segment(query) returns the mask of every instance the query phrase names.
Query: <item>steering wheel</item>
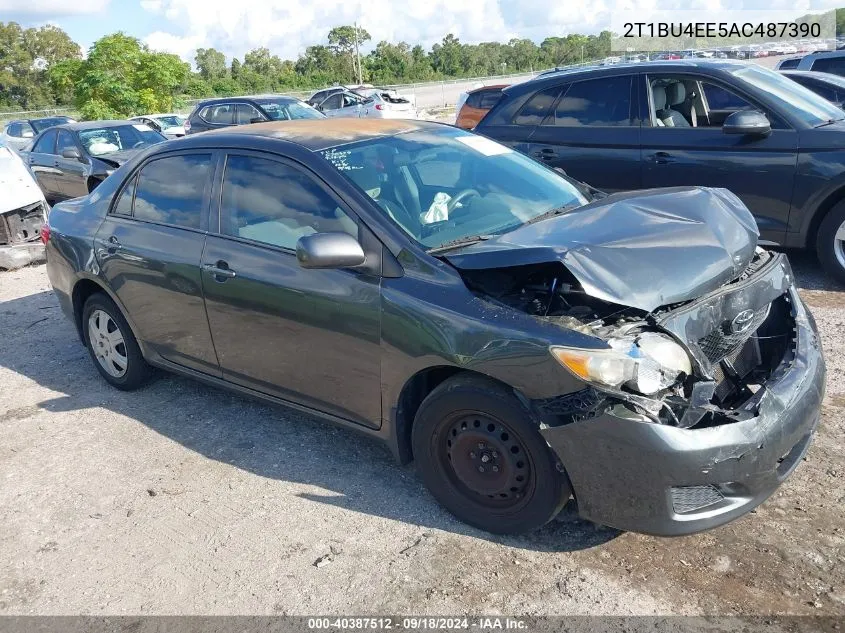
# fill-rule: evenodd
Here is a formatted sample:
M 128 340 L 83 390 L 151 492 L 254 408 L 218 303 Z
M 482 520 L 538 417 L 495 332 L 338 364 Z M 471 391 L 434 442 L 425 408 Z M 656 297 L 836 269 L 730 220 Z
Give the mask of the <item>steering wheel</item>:
M 450 213 L 454 210 L 459 203 L 461 203 L 468 198 L 475 196 L 480 197 L 479 191 L 469 188 L 461 191 L 449 200 L 447 204 L 447 208 Z
M 132 144 L 132 149 L 138 148 L 144 145 L 146 145 L 147 142 L 142 140 L 137 142 L 133 145 Z

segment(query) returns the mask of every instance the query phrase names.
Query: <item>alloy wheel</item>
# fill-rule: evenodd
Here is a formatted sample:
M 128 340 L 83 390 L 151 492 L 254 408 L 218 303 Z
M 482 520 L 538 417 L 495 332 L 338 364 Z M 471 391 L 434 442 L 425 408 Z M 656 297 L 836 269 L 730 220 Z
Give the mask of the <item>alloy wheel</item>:
M 119 379 L 125 375 L 128 367 L 128 361 L 126 345 L 119 327 L 112 317 L 104 311 L 99 309 L 92 312 L 88 320 L 88 333 L 89 343 L 97 360 L 105 371 L 110 375 Z

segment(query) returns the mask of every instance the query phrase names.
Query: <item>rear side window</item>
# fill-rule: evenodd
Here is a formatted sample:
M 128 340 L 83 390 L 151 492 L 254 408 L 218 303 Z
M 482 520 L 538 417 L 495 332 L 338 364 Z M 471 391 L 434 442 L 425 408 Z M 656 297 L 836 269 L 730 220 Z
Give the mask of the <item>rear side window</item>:
M 235 108 L 233 104 L 220 104 L 216 105 L 207 106 L 201 110 L 200 115 L 205 120 L 210 123 L 217 124 L 229 125 L 233 124 L 233 117 Z
M 130 180 L 123 189 L 113 209 L 112 213 L 119 215 L 132 216 L 132 207 L 137 179 L 137 174 L 134 174 Z
M 465 104 L 469 107 L 476 108 L 480 108 L 481 98 L 481 93 L 477 92 L 468 95 L 466 99 Z
M 7 131 L 7 135 L 15 137 L 22 137 L 22 125 L 19 123 L 13 123 L 8 126 Z
M 540 124 L 546 117 L 561 91 L 561 87 L 557 86 L 537 93 L 529 99 L 516 116 L 513 122 L 517 125 L 526 125 L 535 126 Z
M 790 59 L 784 60 L 779 64 L 778 69 L 780 70 L 793 69 L 797 68 L 802 58 L 796 58 L 794 59 Z
M 32 151 L 36 153 L 53 154 L 57 135 L 55 130 L 48 130 L 37 142 Z
M 565 93 L 556 106 L 553 119 L 550 117 L 546 124 L 550 125 L 576 127 L 627 126 L 631 125 L 631 76 L 622 76 L 589 80 L 573 83 Z
M 845 76 L 845 56 L 838 57 L 833 57 L 814 60 L 812 64 L 811 69 L 815 71 L 827 72 L 835 75 Z
M 480 95 L 479 104 L 477 107 L 488 110 L 492 109 L 499 101 L 502 95 L 501 90 L 495 90 L 483 91 Z
M 200 229 L 204 195 L 209 185 L 209 177 L 211 170 L 211 154 L 188 154 L 157 159 L 144 166 L 139 173 L 135 194 L 133 217 L 137 219 L 172 225 L 185 228 Z

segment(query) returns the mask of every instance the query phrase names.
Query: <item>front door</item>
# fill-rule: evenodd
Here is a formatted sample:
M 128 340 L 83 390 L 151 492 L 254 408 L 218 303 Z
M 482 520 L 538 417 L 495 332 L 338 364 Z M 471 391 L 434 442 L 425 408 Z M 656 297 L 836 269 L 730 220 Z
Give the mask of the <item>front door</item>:
M 200 278 L 200 260 L 206 237 L 207 213 L 212 170 L 212 153 L 194 152 L 157 158 L 146 164 L 125 184 L 95 238 L 95 250 L 102 274 L 137 327 L 139 337 L 155 352 L 168 361 L 218 377 L 220 373 L 209 331 Z
M 57 129 L 48 129 L 38 139 L 29 154 L 27 160 L 29 168 L 48 202 L 52 202 L 62 198 L 57 183 L 56 174 L 58 170 L 55 150 L 57 135 Z
M 73 134 L 66 130 L 59 130 L 56 148 L 57 164 L 57 172 L 55 176 L 58 190 L 66 198 L 73 198 L 83 196 L 88 194 L 86 163 L 83 163 L 82 150 L 77 144 Z M 66 158 L 61 154 L 68 149 L 74 149 L 79 152 L 80 158 Z
M 773 114 L 765 111 L 772 125 L 772 133 L 765 137 L 724 134 L 721 125 L 731 112 L 741 109 L 762 109 L 759 105 L 710 80 L 671 75 L 650 75 L 648 85 L 652 125 L 642 128 L 643 187 L 702 186 L 727 188 L 741 198 L 755 216 L 763 239 L 782 243 L 786 233 L 797 161 L 798 134 Z M 659 115 L 675 124 L 657 124 Z M 655 109 L 655 94 L 659 102 Z
M 202 282 L 213 340 L 225 380 L 372 427 L 380 426 L 380 278 L 351 270 L 308 270 L 300 267 L 294 254 L 298 238 L 317 232 L 343 231 L 358 236 L 358 223 L 319 179 L 298 165 L 261 154 L 242 153 L 228 155 L 220 194 L 214 197 L 221 200 L 219 233 L 208 237 L 202 260 Z

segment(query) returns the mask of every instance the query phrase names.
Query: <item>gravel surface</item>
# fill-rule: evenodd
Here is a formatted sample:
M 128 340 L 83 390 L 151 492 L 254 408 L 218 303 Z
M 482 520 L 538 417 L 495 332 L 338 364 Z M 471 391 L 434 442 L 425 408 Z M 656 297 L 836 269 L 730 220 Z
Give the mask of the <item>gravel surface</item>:
M 780 491 L 757 511 L 725 527 L 697 536 L 663 539 L 618 532 L 578 520 L 568 508 L 559 519 L 528 538 L 495 537 L 460 524 L 436 505 L 410 467 L 399 467 L 379 444 L 297 413 L 265 405 L 167 374 L 140 392 L 121 393 L 102 381 L 52 296 L 43 265 L 0 274 L 0 558 L 0 614 L 352 614 L 692 614 L 845 614 L 844 484 L 845 410 L 845 294 L 821 275 L 812 257 L 791 253 L 806 298 L 820 325 L 830 371 L 821 430 L 806 460 Z

